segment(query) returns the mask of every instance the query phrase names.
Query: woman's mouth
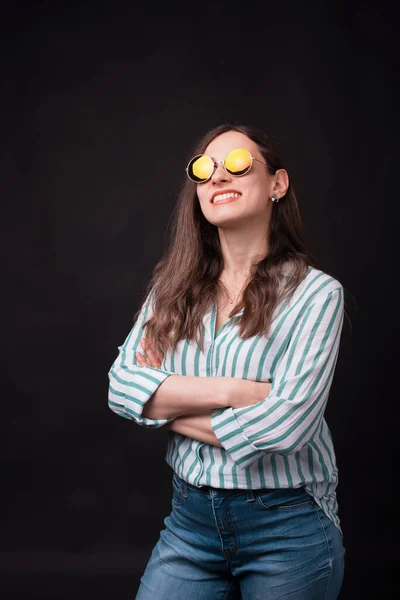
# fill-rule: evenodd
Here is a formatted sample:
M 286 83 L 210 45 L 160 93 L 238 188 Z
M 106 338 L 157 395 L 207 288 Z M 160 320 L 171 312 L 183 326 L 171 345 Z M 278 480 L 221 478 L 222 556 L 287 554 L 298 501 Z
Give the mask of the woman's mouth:
M 216 194 L 212 197 L 211 202 L 213 204 L 221 204 L 225 203 L 230 202 L 237 199 L 241 196 L 241 194 L 237 192 L 227 192 L 225 193 L 220 193 Z

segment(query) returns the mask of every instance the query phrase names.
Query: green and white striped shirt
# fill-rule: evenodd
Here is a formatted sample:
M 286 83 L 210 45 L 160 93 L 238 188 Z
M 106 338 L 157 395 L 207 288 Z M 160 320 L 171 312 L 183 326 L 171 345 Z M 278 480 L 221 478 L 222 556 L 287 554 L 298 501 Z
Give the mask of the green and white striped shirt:
M 244 489 L 304 487 L 340 530 L 336 492 L 338 473 L 331 435 L 324 416 L 338 356 L 344 313 L 344 292 L 342 286 L 335 278 L 310 266 L 307 275 L 291 296 L 280 302 L 275 310 L 269 334 L 240 339 L 238 335 L 241 310 L 215 333 L 216 307 L 215 302 L 203 316 L 204 338 L 204 352 L 200 351 L 195 341 L 180 340 L 173 352 L 166 352 L 160 369 L 139 366 L 135 358 L 143 333 L 142 325 L 149 318 L 152 309 L 151 294 L 144 303 L 139 316 L 109 372 L 109 406 L 116 413 L 146 427 L 161 427 L 173 419 L 155 420 L 141 416 L 144 405 L 165 379 L 171 374 L 207 377 L 222 376 L 272 382 L 270 394 L 262 401 L 248 407 L 217 409 L 211 417 L 212 428 L 223 448 L 203 443 L 174 432 L 169 432 L 166 461 L 179 476 L 195 486 L 209 485 L 218 488 L 239 488 Z

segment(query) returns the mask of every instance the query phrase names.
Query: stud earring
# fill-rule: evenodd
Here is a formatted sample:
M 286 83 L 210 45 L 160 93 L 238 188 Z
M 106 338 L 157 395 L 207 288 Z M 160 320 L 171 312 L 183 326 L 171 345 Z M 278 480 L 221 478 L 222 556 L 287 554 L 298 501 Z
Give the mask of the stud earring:
M 274 193 L 271 198 L 271 201 L 274 203 L 278 203 L 279 201 L 279 199 L 275 193 Z

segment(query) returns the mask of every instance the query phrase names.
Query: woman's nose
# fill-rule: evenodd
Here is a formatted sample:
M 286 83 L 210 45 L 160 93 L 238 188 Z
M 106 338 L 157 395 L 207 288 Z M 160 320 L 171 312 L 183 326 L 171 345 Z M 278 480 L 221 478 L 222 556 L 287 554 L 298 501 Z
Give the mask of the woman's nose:
M 212 176 L 212 181 L 216 182 L 217 183 L 222 181 L 226 181 L 230 180 L 230 177 L 228 173 L 224 168 L 222 163 L 215 163 L 215 167 L 214 172 Z

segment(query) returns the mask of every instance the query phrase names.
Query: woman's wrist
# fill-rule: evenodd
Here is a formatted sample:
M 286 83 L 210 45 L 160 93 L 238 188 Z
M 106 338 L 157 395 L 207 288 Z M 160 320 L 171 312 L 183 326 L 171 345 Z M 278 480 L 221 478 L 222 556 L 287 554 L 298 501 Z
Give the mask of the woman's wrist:
M 263 400 L 270 394 L 271 384 L 267 382 L 258 382 L 250 380 L 230 378 L 230 382 L 228 400 L 227 406 L 235 408 L 239 408 L 255 404 Z

